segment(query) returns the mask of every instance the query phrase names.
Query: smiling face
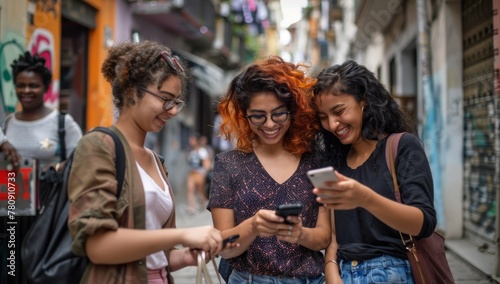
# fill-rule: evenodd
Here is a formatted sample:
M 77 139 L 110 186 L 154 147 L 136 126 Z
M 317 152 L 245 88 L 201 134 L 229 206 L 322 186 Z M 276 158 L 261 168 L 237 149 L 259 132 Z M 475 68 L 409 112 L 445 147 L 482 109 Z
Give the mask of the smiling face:
M 44 95 L 47 89 L 47 86 L 44 86 L 42 76 L 36 72 L 30 71 L 24 71 L 19 73 L 18 73 L 15 79 L 15 88 L 17 97 L 24 111 L 30 111 L 38 109 L 43 108 L 44 104 Z
M 257 135 L 260 145 L 281 145 L 283 138 L 290 126 L 291 122 L 290 114 L 286 114 L 288 119 L 284 120 L 285 113 L 289 111 L 285 104 L 272 92 L 259 92 L 254 95 L 251 100 L 248 108 L 246 112 L 247 117 L 250 116 L 254 116 L 253 121 L 263 120 L 263 115 L 265 118 L 265 122 L 259 126 L 253 124 L 248 117 L 247 120 L 252 131 Z M 273 121 L 271 116 L 274 115 L 274 120 L 278 121 L 285 120 L 281 123 Z
M 163 109 L 164 101 L 160 97 L 164 99 L 177 99 L 181 94 L 181 80 L 176 76 L 170 76 L 159 88 L 154 84 L 144 87 L 149 91 L 158 95 L 159 97 L 151 94 L 145 90 L 142 99 L 139 99 L 134 109 L 135 119 L 144 130 L 148 132 L 157 132 L 161 130 L 169 119 L 178 114 L 178 109 L 176 106 L 168 110 Z
M 364 102 L 359 102 L 352 96 L 347 94 L 335 95 L 325 93 L 315 97 L 315 102 L 318 110 L 318 114 L 322 127 L 335 135 L 343 145 L 354 144 L 362 141 L 362 119 Z

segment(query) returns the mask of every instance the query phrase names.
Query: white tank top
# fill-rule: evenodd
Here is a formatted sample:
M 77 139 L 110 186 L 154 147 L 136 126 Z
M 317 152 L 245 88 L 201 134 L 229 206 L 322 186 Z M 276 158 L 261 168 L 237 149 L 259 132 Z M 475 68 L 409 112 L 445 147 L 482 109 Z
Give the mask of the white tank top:
M 157 171 L 163 182 L 163 189 L 159 187 L 159 186 L 148 173 L 143 170 L 137 162 L 136 163 L 139 170 L 145 193 L 145 200 L 146 208 L 145 212 L 146 222 L 145 226 L 147 230 L 153 230 L 162 229 L 164 224 L 166 223 L 172 212 L 173 206 L 173 202 L 169 190 L 168 185 L 164 179 L 156 161 L 154 154 L 150 152 L 154 159 Z M 158 252 L 151 254 L 146 257 L 147 269 L 160 269 L 168 265 L 168 261 L 163 251 L 158 251 Z

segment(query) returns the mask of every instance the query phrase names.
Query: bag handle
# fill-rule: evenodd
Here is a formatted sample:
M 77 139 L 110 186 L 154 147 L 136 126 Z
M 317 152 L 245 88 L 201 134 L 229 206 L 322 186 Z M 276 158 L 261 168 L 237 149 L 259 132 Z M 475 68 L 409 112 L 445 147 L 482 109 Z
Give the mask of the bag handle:
M 208 284 L 212 284 L 212 281 L 206 265 L 205 258 L 205 251 L 201 250 L 199 252 L 198 250 L 197 261 L 198 266 L 197 269 L 196 284 L 202 284 L 202 279 L 205 278 L 205 283 Z M 220 284 L 222 283 L 215 259 L 212 256 L 211 261 L 214 267 L 219 283 Z
M 398 202 L 404 204 L 401 200 L 401 196 L 395 168 L 395 161 L 397 154 L 399 142 L 404 132 L 396 133 L 390 134 L 387 139 L 386 146 L 385 151 L 386 149 L 386 159 L 387 165 L 392 177 L 395 197 Z M 404 239 L 403 233 L 399 232 L 403 244 L 409 251 L 414 245 L 414 241 L 411 235 L 404 234 L 408 236 L 408 239 Z

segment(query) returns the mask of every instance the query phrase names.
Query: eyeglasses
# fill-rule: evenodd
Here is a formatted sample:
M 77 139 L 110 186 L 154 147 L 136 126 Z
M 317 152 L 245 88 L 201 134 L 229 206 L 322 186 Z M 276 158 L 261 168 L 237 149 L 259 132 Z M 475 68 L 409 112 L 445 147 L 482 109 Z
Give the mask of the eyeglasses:
M 183 68 L 179 62 L 180 59 L 176 56 L 175 55 L 173 56 L 168 53 L 169 52 L 163 51 L 162 51 L 158 57 L 156 61 L 156 62 L 160 59 L 158 58 L 163 58 L 171 68 L 177 72 L 184 74 L 185 72 L 184 68 Z
M 138 85 L 136 85 L 138 88 L 164 101 L 163 108 L 163 109 L 168 111 L 169 110 L 176 106 L 177 106 L 177 112 L 178 112 L 183 109 L 184 105 L 185 107 L 185 102 L 179 99 L 168 99 L 161 96 L 153 92 L 142 86 Z
M 289 111 L 285 112 L 280 112 L 269 114 L 263 114 L 247 115 L 246 118 L 249 119 L 252 124 L 256 126 L 260 126 L 266 123 L 268 115 L 269 116 L 270 116 L 272 121 L 279 124 L 286 122 L 290 113 Z

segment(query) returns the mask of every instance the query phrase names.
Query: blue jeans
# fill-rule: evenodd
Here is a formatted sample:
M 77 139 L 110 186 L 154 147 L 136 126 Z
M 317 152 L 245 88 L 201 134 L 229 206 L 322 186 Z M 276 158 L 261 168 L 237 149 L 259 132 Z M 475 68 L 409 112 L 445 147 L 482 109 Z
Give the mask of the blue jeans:
M 403 283 L 414 284 L 414 282 L 409 262 L 410 261 L 390 256 L 385 255 L 368 260 L 360 261 L 349 261 L 341 259 L 339 263 L 340 269 L 340 275 L 344 283 L 357 284 L 386 283 Z
M 238 271 L 234 268 L 229 278 L 229 284 L 252 284 L 250 283 L 259 284 L 321 284 L 325 282 L 324 274 L 317 277 L 313 277 L 287 278 L 279 276 L 257 275 L 245 272 Z

